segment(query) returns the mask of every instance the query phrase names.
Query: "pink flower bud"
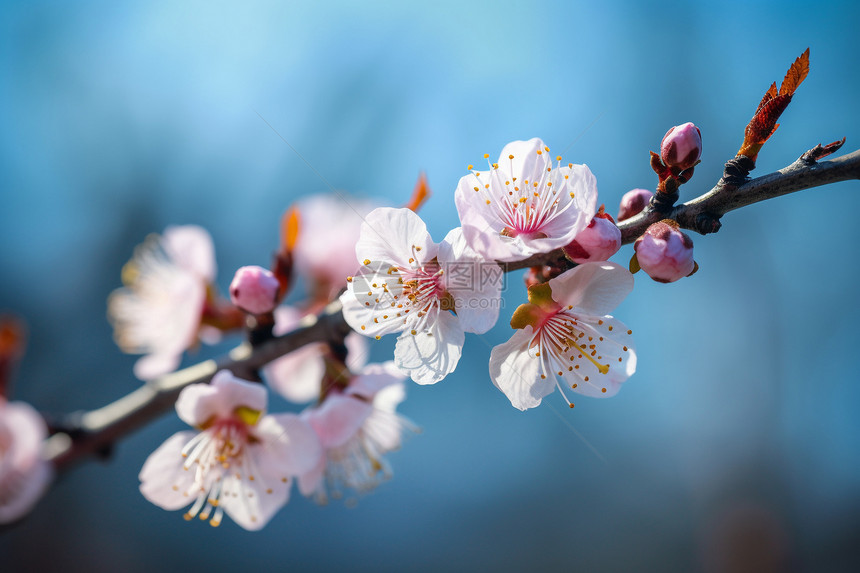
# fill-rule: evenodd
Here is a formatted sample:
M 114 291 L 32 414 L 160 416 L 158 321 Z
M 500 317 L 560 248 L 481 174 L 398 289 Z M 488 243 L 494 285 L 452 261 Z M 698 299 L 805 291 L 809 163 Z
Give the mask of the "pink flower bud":
M 279 285 L 278 281 L 271 272 L 258 266 L 245 266 L 237 270 L 229 289 L 231 300 L 235 305 L 246 312 L 253 314 L 263 314 L 271 311 L 276 307 Z
M 620 221 L 631 218 L 641 212 L 649 203 L 654 193 L 645 189 L 633 189 L 625 194 L 621 200 L 617 220 Z
M 635 241 L 634 246 L 639 266 L 655 281 L 666 283 L 673 282 L 692 273 L 695 268 L 695 262 L 693 258 L 693 242 L 687 235 L 680 231 L 676 222 L 668 219 L 650 225 L 644 234 Z
M 688 122 L 670 129 L 663 138 L 661 145 L 661 158 L 668 167 L 682 171 L 695 165 L 702 153 L 702 143 L 700 130 L 692 123 Z
M 578 233 L 573 241 L 563 248 L 565 255 L 574 262 L 579 264 L 587 262 L 606 261 L 619 250 L 621 243 L 621 233 L 610 214 L 605 213 L 603 204 L 599 209 L 587 227 Z

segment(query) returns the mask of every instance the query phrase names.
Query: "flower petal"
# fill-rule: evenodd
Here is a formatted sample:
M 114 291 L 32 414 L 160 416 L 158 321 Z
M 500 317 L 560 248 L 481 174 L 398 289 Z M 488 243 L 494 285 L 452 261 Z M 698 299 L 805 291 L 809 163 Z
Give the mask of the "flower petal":
M 533 334 L 531 326 L 527 326 L 523 330 L 516 330 L 512 337 L 506 342 L 493 348 L 491 353 L 489 366 L 490 376 L 495 386 L 507 396 L 513 406 L 521 410 L 525 410 L 539 405 L 543 397 L 553 392 L 556 384 L 551 377 L 540 379 L 540 359 L 529 354 L 529 347 Z
M 395 346 L 394 359 L 396 365 L 401 369 L 408 372 L 414 382 L 421 384 L 432 384 L 441 380 L 455 369 L 460 357 L 465 338 L 464 332 L 456 317 L 446 311 L 442 311 L 429 331 L 418 332 L 414 335 L 407 331 L 398 338 Z
M 309 411 L 306 418 L 318 437 L 324 448 L 329 449 L 341 446 L 354 436 L 371 413 L 373 407 L 369 403 L 347 395 L 332 394 L 327 397 L 322 405 Z
M 183 389 L 180 393 L 175 406 L 177 413 L 181 419 L 191 426 L 199 427 L 213 418 L 230 418 L 239 406 L 262 412 L 266 410 L 267 402 L 267 396 L 265 388 L 260 384 L 245 381 L 235 377 L 228 370 L 222 370 L 215 374 L 210 384 L 193 384 Z
M 377 208 L 369 213 L 361 227 L 361 234 L 356 246 L 356 255 L 359 262 L 366 260 L 389 263 L 406 267 L 410 266 L 409 259 L 413 257 L 413 247 L 419 247 L 420 262 L 430 261 L 436 256 L 437 248 L 420 217 L 408 208 Z
M 393 361 L 388 361 L 381 364 L 371 364 L 363 368 L 360 373 L 351 381 L 346 391 L 347 394 L 359 396 L 365 399 L 373 400 L 377 393 L 385 388 L 402 381 L 406 375 L 396 367 Z
M 194 483 L 195 472 L 191 470 L 185 470 L 182 449 L 197 433 L 189 430 L 179 432 L 173 435 L 154 451 L 146 460 L 139 474 L 141 492 L 148 501 L 166 510 L 176 510 L 186 506 L 194 500 L 197 492 L 190 492 Z
M 165 251 L 176 264 L 185 269 L 192 272 L 206 283 L 214 281 L 216 273 L 216 264 L 212 239 L 210 235 L 204 228 L 194 225 L 187 225 L 183 226 L 169 226 L 164 230 L 162 244 Z
M 499 168 L 514 177 L 519 181 L 540 181 L 552 161 L 543 141 L 537 137 L 526 141 L 514 141 L 506 145 L 501 151 L 498 162 Z M 511 154 L 515 157 L 510 159 Z
M 497 322 L 501 300 L 501 292 L 504 276 L 502 268 L 493 261 L 488 261 L 468 246 L 461 228 L 456 228 L 449 232 L 440 245 L 438 259 L 445 274 L 443 276 L 445 288 L 454 298 L 457 316 L 464 331 L 482 334 L 488 331 Z
M 606 315 L 619 305 L 633 289 L 634 279 L 628 270 L 612 262 L 594 262 L 582 264 L 549 281 L 553 299 L 563 306 L 572 306 L 587 314 L 598 316 Z
M 609 368 L 606 374 L 601 373 L 592 361 L 585 359 L 580 359 L 573 362 L 575 368 L 562 370 L 566 384 L 576 392 L 591 397 L 610 397 L 616 395 L 622 385 L 636 370 L 637 358 L 634 343 L 625 324 L 611 316 L 595 317 L 587 317 L 579 316 L 580 325 L 586 323 L 600 333 L 600 337 L 593 337 L 589 344 L 593 344 L 594 348 L 588 347 L 594 354 L 593 359 L 601 364 L 606 364 Z

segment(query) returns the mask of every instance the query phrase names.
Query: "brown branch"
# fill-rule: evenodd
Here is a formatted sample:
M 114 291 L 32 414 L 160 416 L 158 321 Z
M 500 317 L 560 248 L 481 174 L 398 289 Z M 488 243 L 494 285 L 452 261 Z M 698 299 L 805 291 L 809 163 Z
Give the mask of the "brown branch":
M 65 430 L 52 435 L 46 442 L 46 455 L 59 470 L 65 469 L 77 461 L 89 455 L 107 453 L 116 440 L 144 426 L 172 408 L 181 390 L 192 383 L 208 383 L 217 370 L 228 369 L 238 376 L 253 379 L 258 369 L 275 359 L 312 342 L 343 339 L 350 330 L 342 316 L 340 302 L 332 302 L 318 317 L 308 317 L 298 329 L 279 337 L 275 337 L 253 347 L 248 344 L 240 345 L 220 360 L 209 360 L 149 381 L 129 394 L 105 406 L 94 410 L 72 414 L 58 425 Z
M 208 382 L 219 369 L 228 369 L 241 378 L 255 379 L 260 368 L 269 362 L 309 343 L 342 340 L 350 330 L 343 317 L 339 302 L 334 301 L 317 317 L 308 317 L 300 328 L 282 336 L 268 339 L 254 346 L 242 344 L 221 360 L 209 360 L 151 381 L 127 395 L 99 409 L 72 414 L 57 424 L 62 430 L 49 437 L 46 446 L 46 456 L 61 470 L 90 455 L 107 453 L 118 439 L 140 428 L 173 408 L 180 391 L 190 384 Z M 711 190 L 698 198 L 673 208 L 668 215 L 649 208 L 638 215 L 619 224 L 624 244 L 632 242 L 651 224 L 667 217 L 675 219 L 684 228 L 702 233 L 715 232 L 719 227 L 719 218 L 726 213 L 744 206 L 804 189 L 850 179 L 860 179 L 860 150 L 834 160 L 818 163 L 814 159 L 823 155 L 816 147 L 783 170 L 748 181 L 738 186 L 725 177 Z M 500 263 L 506 272 L 555 262 L 564 258 L 559 250 L 511 263 Z
M 631 243 L 644 233 L 648 226 L 662 219 L 668 218 L 676 220 L 682 228 L 704 234 L 715 232 L 721 227 L 720 218 L 726 213 L 752 204 L 798 191 L 845 180 L 860 179 L 860 150 L 829 161 L 819 162 L 814 161 L 816 147 L 788 166 L 776 172 L 750 180 L 738 186 L 723 178 L 708 192 L 690 201 L 675 207 L 666 214 L 648 208 L 638 215 L 619 223 L 624 244 Z

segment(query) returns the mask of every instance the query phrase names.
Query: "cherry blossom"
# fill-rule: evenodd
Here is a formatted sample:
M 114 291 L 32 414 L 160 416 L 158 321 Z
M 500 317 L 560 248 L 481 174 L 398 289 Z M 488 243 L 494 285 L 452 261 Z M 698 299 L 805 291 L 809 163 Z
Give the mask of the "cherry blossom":
M 405 377 L 392 362 L 368 365 L 349 381 L 345 389 L 330 392 L 319 407 L 306 410 L 301 416 L 314 428 L 325 450 L 325 455 L 315 467 L 299 478 L 299 489 L 305 495 L 315 495 L 321 503 L 327 499 L 327 489 L 331 488 L 335 496 L 340 496 L 345 488 L 362 494 L 374 488 L 383 480 L 391 476 L 391 468 L 383 455 L 400 447 L 404 430 L 418 432 L 417 428 L 409 421 L 396 413 L 396 409 L 406 396 L 402 381 Z
M 526 141 L 514 141 L 503 148 L 497 163 L 490 164 L 486 171 L 475 170 L 469 165 L 470 174 L 461 178 L 455 193 L 455 201 L 465 237 L 470 247 L 489 260 L 516 261 L 537 253 L 547 252 L 568 245 L 588 224 L 596 210 L 597 202 L 596 179 L 586 165 L 562 164 L 560 155 L 554 168 L 549 150 L 539 138 Z
M 0 524 L 13 522 L 27 514 L 41 497 L 51 480 L 53 474 L 51 466 L 42 458 L 42 443 L 47 435 L 47 429 L 43 417 L 29 405 L 22 402 L 7 402 L 0 396 Z
M 609 397 L 617 393 L 621 384 L 635 372 L 636 356 L 630 330 L 621 322 L 607 314 L 619 304 L 633 288 L 633 277 L 627 270 L 613 263 L 592 262 L 575 267 L 543 284 L 529 287 L 529 303 L 520 306 L 513 315 L 511 325 L 516 331 L 509 341 L 495 347 L 490 356 L 490 375 L 493 382 L 509 399 L 516 408 L 524 410 L 538 406 L 543 398 L 558 387 L 566 401 L 559 378 L 575 392 L 594 397 Z
M 285 398 L 295 403 L 306 403 L 319 398 L 321 381 L 325 371 L 323 356 L 326 351 L 326 343 L 313 343 L 304 346 L 271 362 L 263 368 L 263 375 L 269 387 Z M 366 364 L 369 351 L 367 338 L 352 332 L 344 339 L 348 354 L 346 364 L 350 370 L 357 371 Z M 280 306 L 275 311 L 275 325 L 273 331 L 275 335 L 285 334 L 299 327 L 305 314 L 296 307 Z
M 294 414 L 264 415 L 268 394 L 263 386 L 236 378 L 229 371 L 220 371 L 209 384 L 194 384 L 183 389 L 176 403 L 178 417 L 198 430 L 177 432 L 148 457 L 140 473 L 140 490 L 149 501 L 167 510 L 176 510 L 191 504 L 184 516 L 187 521 L 197 517 L 218 527 L 225 513 L 246 530 L 261 529 L 288 500 L 292 477 L 306 472 L 317 465 L 322 454 L 320 442 L 309 425 Z
M 352 198 L 345 198 L 333 195 L 314 195 L 298 202 L 299 218 L 299 236 L 293 251 L 295 270 L 301 275 L 311 278 L 314 282 L 313 291 L 326 302 L 337 296 L 342 289 L 344 277 L 356 273 L 358 268 L 355 257 L 354 247 L 358 239 L 364 217 L 378 205 L 371 201 Z
M 115 340 L 124 352 L 147 355 L 136 361 L 134 375 L 141 379 L 149 379 L 173 370 L 178 366 L 183 352 L 197 341 L 209 286 L 215 278 L 216 266 L 212 241 L 207 231 L 200 226 L 169 226 L 162 236 L 152 235 L 135 252 L 133 259 L 124 267 L 122 275 L 126 286 L 113 292 L 108 301 L 108 313 L 115 330 Z
M 497 265 L 485 261 L 467 245 L 460 228 L 450 231 L 441 244 L 434 243 L 423 221 L 409 209 L 379 208 L 367 215 L 355 252 L 363 266 L 356 276 L 348 278 L 348 289 L 341 298 L 345 320 L 356 332 L 379 339 L 383 335 L 400 332 L 395 348 L 394 359 L 397 366 L 408 373 L 415 382 L 426 385 L 437 382 L 454 370 L 461 354 L 466 332 L 484 333 L 494 325 L 498 317 L 502 272 Z
M 576 263 L 606 261 L 619 250 L 622 240 L 621 233 L 610 214 L 605 213 L 604 206 L 601 206 L 586 228 L 581 231 L 571 243 L 563 248 L 566 257 Z
M 666 283 L 674 282 L 695 272 L 697 267 L 693 255 L 693 243 L 689 236 L 681 231 L 678 224 L 673 220 L 667 219 L 650 225 L 644 234 L 635 241 L 634 245 L 636 264 L 654 280 L 659 282 Z

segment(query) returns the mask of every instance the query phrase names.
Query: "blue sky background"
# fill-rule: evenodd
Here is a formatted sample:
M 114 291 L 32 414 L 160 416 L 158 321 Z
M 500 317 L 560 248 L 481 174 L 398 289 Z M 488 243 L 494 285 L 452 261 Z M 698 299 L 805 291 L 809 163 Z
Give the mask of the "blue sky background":
M 5 2 L 0 5 L 0 308 L 22 315 L 31 325 L 30 343 L 15 395 L 50 413 L 96 407 L 133 389 L 132 357 L 121 355 L 112 342 L 104 305 L 136 243 L 171 224 L 201 223 L 214 235 L 222 289 L 241 264 L 266 264 L 277 239 L 277 219 L 290 202 L 328 187 L 256 114 L 262 115 L 335 189 L 400 205 L 423 169 L 435 194 L 421 213 L 437 241 L 458 222 L 452 193 L 466 166 L 516 140 L 538 136 L 567 160 L 590 165 L 610 213 L 626 190 L 656 185 L 647 157 L 670 126 L 693 120 L 704 134 L 704 161 L 681 194 L 685 200 L 710 188 L 741 143 L 743 128 L 765 90 L 808 45 L 812 70 L 760 157 L 756 175 L 782 168 L 815 144 L 847 137 L 847 151 L 860 146 L 857 3 L 658 2 L 329 3 Z M 860 529 L 860 389 L 854 363 L 858 341 L 856 215 L 860 209 L 860 182 L 849 182 L 804 192 L 729 214 L 719 235 L 694 238 L 699 274 L 668 286 L 637 275 L 635 291 L 615 313 L 634 330 L 639 353 L 639 371 L 612 400 L 579 399 L 571 412 L 557 395 L 527 414 L 513 409 L 486 376 L 490 348 L 508 338 L 507 317 L 526 295 L 519 276 L 511 274 L 500 325 L 483 337 L 469 336 L 459 371 L 435 387 L 410 386 L 402 411 L 425 429 L 390 458 L 396 477 L 349 509 L 340 501 L 321 508 L 297 495 L 261 533 L 249 534 L 227 521 L 218 531 L 149 505 L 137 491 L 137 474 L 147 454 L 182 425 L 172 413 L 119 444 L 111 460 L 83 465 L 62 479 L 26 522 L 0 537 L 3 570 L 123 571 L 242 570 L 578 570 L 731 571 L 736 562 L 797 570 L 848 571 L 857 567 Z M 375 346 L 375 358 L 390 356 L 391 341 Z M 627 246 L 614 259 L 625 264 L 633 251 Z

